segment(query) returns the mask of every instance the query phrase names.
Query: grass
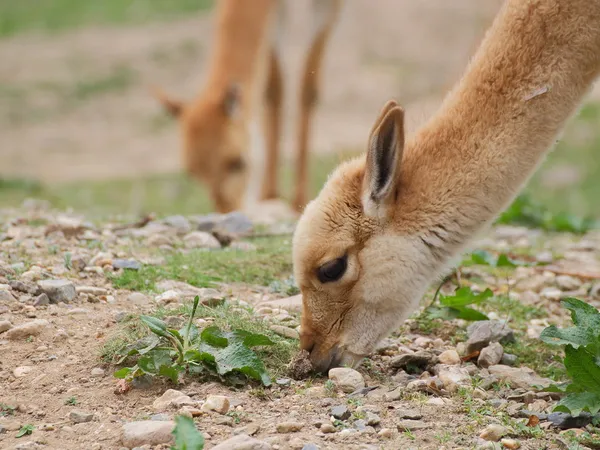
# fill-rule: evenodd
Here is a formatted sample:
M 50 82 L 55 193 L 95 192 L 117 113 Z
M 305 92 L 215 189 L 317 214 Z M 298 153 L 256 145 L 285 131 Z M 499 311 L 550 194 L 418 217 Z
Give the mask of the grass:
M 204 11 L 212 6 L 213 0 L 113 0 L 91 1 L 67 0 L 23 0 L 19 1 L 3 0 L 0 3 L 0 37 L 9 37 L 20 33 L 33 31 L 50 32 L 58 32 L 95 25 L 124 25 L 184 17 L 190 14 Z
M 113 279 L 113 283 L 116 288 L 146 292 L 155 290 L 155 283 L 161 280 L 168 279 L 183 281 L 197 287 L 207 287 L 212 286 L 216 283 L 245 283 L 266 286 L 290 275 L 292 270 L 291 257 L 291 243 L 289 237 L 270 237 L 253 239 L 257 249 L 252 251 L 226 250 L 213 251 L 193 250 L 188 253 L 176 253 L 166 255 L 165 265 L 157 266 L 144 265 L 140 271 L 127 270 Z
M 223 330 L 230 330 L 239 329 L 268 336 L 276 345 L 258 348 L 256 352 L 264 363 L 271 375 L 275 377 L 284 375 L 285 369 L 293 354 L 298 348 L 297 341 L 283 337 L 275 333 L 269 328 L 270 324 L 256 317 L 252 309 L 238 306 L 227 302 L 213 308 L 199 304 L 195 317 L 210 320 L 212 325 L 216 325 Z M 100 353 L 101 358 L 106 362 L 113 362 L 117 360 L 125 346 L 126 346 L 149 334 L 145 325 L 134 315 L 120 323 L 117 331 L 105 341 Z M 160 308 L 153 312 L 153 316 L 162 319 L 169 317 L 179 317 L 184 318 L 190 315 L 192 303 L 190 302 L 175 309 L 166 309 Z

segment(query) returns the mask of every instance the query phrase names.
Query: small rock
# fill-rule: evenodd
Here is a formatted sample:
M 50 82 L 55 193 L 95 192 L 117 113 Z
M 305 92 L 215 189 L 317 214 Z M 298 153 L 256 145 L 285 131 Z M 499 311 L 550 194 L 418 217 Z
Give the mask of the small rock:
M 524 366 L 516 368 L 503 365 L 495 365 L 489 367 L 488 370 L 490 374 L 494 375 L 499 379 L 509 382 L 513 388 L 517 388 L 530 389 L 536 386 L 548 387 L 549 385 L 553 384 L 552 380 L 538 376 L 532 369 Z
M 91 376 L 95 378 L 99 378 L 104 377 L 105 373 L 105 370 L 101 368 L 97 367 L 95 368 L 93 368 L 91 372 Z
M 49 326 L 49 322 L 44 319 L 37 319 L 30 322 L 25 323 L 14 327 L 5 332 L 5 337 L 10 340 L 24 339 L 30 336 L 36 336 L 40 334 L 45 328 Z
M 501 344 L 497 342 L 492 342 L 486 347 L 482 349 L 478 358 L 477 362 L 480 367 L 487 368 L 493 365 L 497 365 L 501 360 L 504 353 L 504 350 Z
M 16 299 L 10 291 L 2 289 L 0 289 L 0 302 L 14 302 Z
M 540 293 L 541 297 L 545 298 L 545 299 L 553 301 L 557 301 L 561 299 L 562 293 L 563 292 L 559 289 L 554 287 L 545 287 Z
M 300 449 L 303 450 L 320 450 L 320 447 L 313 443 L 307 443 Z
M 26 376 L 33 371 L 33 367 L 31 366 L 21 366 L 14 369 L 13 374 L 16 378 L 21 378 Z
M 71 267 L 77 271 L 80 272 L 84 270 L 87 265 L 87 259 L 82 255 L 78 254 L 74 254 L 71 258 Z
M 142 268 L 142 264 L 139 262 L 135 260 L 131 259 L 116 259 L 112 261 L 112 266 L 113 268 L 119 270 L 117 269 L 139 270 Z
M 39 296 L 35 297 L 33 304 L 33 306 L 44 306 L 49 304 L 50 300 L 47 294 L 42 292 Z
M 508 429 L 503 426 L 496 424 L 490 424 L 480 433 L 479 437 L 487 441 L 491 441 L 495 442 L 500 441 L 501 438 L 508 433 Z
M 359 419 L 354 421 L 354 428 L 355 428 L 359 431 L 365 431 L 367 427 L 366 421 L 362 419 Z
M 177 230 L 177 232 L 183 234 L 188 232 L 193 228 L 189 220 L 183 216 L 179 215 L 173 215 L 175 216 L 170 216 L 163 219 L 163 222 L 167 225 Z
M 108 289 L 92 286 L 77 286 L 76 289 L 77 293 L 89 294 L 97 296 L 107 295 L 108 293 Z
M 193 231 L 185 236 L 183 239 L 186 248 L 193 249 L 197 248 L 216 249 L 221 248 L 221 244 L 213 235 L 206 232 L 200 231 Z
M 418 352 L 400 355 L 393 358 L 389 363 L 391 367 L 395 368 L 399 368 L 407 370 L 408 366 L 414 367 L 418 367 L 424 369 L 434 361 L 435 356 L 431 352 L 423 351 L 416 351 Z
M 291 421 L 287 421 L 289 422 L 281 422 L 277 424 L 276 429 L 278 433 L 282 433 L 282 434 L 301 431 L 300 430 L 303 428 L 304 424 L 299 422 Z
M 141 293 L 137 292 L 134 292 L 129 295 L 128 294 L 127 301 L 129 302 L 142 304 L 146 304 L 148 301 L 148 297 L 145 295 Z
M 379 425 L 381 421 L 381 419 L 378 415 L 371 412 L 367 412 L 366 417 L 366 421 L 367 425 L 374 426 Z
M 383 428 L 378 432 L 378 436 L 383 439 L 391 439 L 393 436 L 394 432 L 392 429 L 388 428 Z
M 277 385 L 286 387 L 290 386 L 291 382 L 291 379 L 289 378 L 279 378 L 275 380 Z
M 323 423 L 320 427 L 320 431 L 327 434 L 336 432 L 336 429 L 334 425 L 330 423 Z
M 34 295 L 38 294 L 39 288 L 36 284 L 20 281 L 14 280 L 9 281 L 10 288 L 16 291 L 29 294 Z
M 266 442 L 256 439 L 246 434 L 240 434 L 224 441 L 217 445 L 211 448 L 211 450 L 270 450 L 272 449 L 271 445 Z
M 155 297 L 156 302 L 160 304 L 165 304 L 176 303 L 180 301 L 180 295 L 177 291 L 173 290 L 169 290 Z
M 466 368 L 454 366 L 444 366 L 438 365 L 438 377 L 448 391 L 452 393 L 458 391 L 459 387 L 463 386 L 467 386 L 471 384 L 471 376 Z
M 450 365 L 457 365 L 461 363 L 461 360 L 459 355 L 457 351 L 453 349 L 449 349 L 441 353 L 438 357 L 439 361 L 441 364 Z
M 215 395 L 209 395 L 206 400 L 201 409 L 204 411 L 214 411 L 220 414 L 225 414 L 229 411 L 230 403 L 229 399 L 225 396 Z
M 515 450 L 519 449 L 521 445 L 520 442 L 514 439 L 510 439 L 506 438 L 507 439 L 501 439 L 501 441 L 500 441 L 504 448 L 508 449 L 509 450 Z
M 418 410 L 414 409 L 405 409 L 401 408 L 396 410 L 396 415 L 401 419 L 403 419 L 418 420 L 422 418 L 422 415 Z
M 561 290 L 566 291 L 570 291 L 578 289 L 582 284 L 580 280 L 574 277 L 567 275 L 560 275 L 556 277 L 556 281 L 557 285 Z
M 431 427 L 431 425 L 424 422 L 420 420 L 415 420 L 405 419 L 407 420 L 402 420 L 397 423 L 397 427 L 400 432 L 409 431 L 417 431 L 426 429 Z
M 330 415 L 340 420 L 347 420 L 350 416 L 351 414 L 346 405 L 339 405 L 331 408 L 330 413 Z
M 466 344 L 466 353 L 469 354 L 482 349 L 487 346 L 492 342 L 496 342 L 505 343 L 514 341 L 514 333 L 504 321 L 489 320 L 485 321 L 476 321 L 467 328 L 467 332 L 469 337 Z
M 153 409 L 158 412 L 161 411 L 165 411 L 171 408 L 173 409 L 177 409 L 185 405 L 192 406 L 196 404 L 190 397 L 179 391 L 173 389 L 169 389 L 164 392 L 162 396 L 157 399 L 153 402 Z
M 299 332 L 294 329 L 285 326 L 277 325 L 271 325 L 270 328 L 271 330 L 280 335 L 286 337 L 293 339 L 299 339 Z
M 69 414 L 69 419 L 74 423 L 82 423 L 89 422 L 93 421 L 94 413 L 92 413 L 80 410 L 72 410 Z
M 500 364 L 508 366 L 515 366 L 518 358 L 517 356 L 512 354 L 504 353 L 500 362 Z
M 586 412 L 582 412 L 577 416 L 575 417 L 569 414 L 561 412 L 555 412 L 548 414 L 547 419 L 549 421 L 554 425 L 562 430 L 578 428 L 582 428 L 586 426 L 591 423 L 593 419 L 592 415 Z
M 334 368 L 329 370 L 328 376 L 330 380 L 332 380 L 337 387 L 346 393 L 351 393 L 357 390 L 365 387 L 365 382 L 363 376 L 356 370 L 349 368 Z
M 174 438 L 172 434 L 175 424 L 173 421 L 163 421 L 144 420 L 124 424 L 122 428 L 122 444 L 130 448 L 138 446 L 166 444 L 173 443 Z M 229 447 L 222 447 L 224 449 Z
M 47 295 L 51 303 L 67 303 L 72 301 L 76 298 L 77 294 L 74 284 L 71 281 L 63 279 L 59 279 L 55 280 L 42 280 L 37 283 L 43 293 Z
M 274 300 L 266 302 L 260 304 L 261 307 L 267 307 L 273 309 L 271 310 L 282 309 L 291 312 L 296 312 L 300 313 L 302 310 L 302 296 L 303 295 L 299 294 L 294 296 L 286 298 Z
M 10 321 L 6 320 L 0 320 L 0 333 L 2 333 L 12 328 L 12 324 Z

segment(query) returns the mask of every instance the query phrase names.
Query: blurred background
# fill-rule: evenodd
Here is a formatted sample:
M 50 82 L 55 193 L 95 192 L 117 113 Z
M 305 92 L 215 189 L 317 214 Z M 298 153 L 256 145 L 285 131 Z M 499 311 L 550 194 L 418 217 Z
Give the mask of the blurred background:
M 48 199 L 55 207 L 70 207 L 90 215 L 158 213 L 198 213 L 210 210 L 205 191 L 181 173 L 178 127 L 147 93 L 151 83 L 182 99 L 190 99 L 201 87 L 213 38 L 212 0 L 0 0 L 0 207 L 19 206 L 28 196 Z M 449 88 L 457 80 L 502 2 L 498 0 L 479 2 L 467 0 L 347 0 L 327 51 L 323 81 L 323 95 L 316 114 L 312 145 L 312 195 L 317 193 L 330 170 L 342 159 L 364 150 L 369 130 L 382 104 L 395 96 L 406 109 L 409 130 L 413 130 L 435 110 Z M 553 213 L 598 217 L 600 188 L 600 90 L 596 90 L 565 132 L 559 144 L 526 188 L 527 199 Z M 294 150 L 294 125 L 299 69 L 306 49 L 311 20 L 308 0 L 293 0 L 290 5 L 284 53 L 287 98 L 284 149 L 287 164 L 280 179 L 288 194 L 293 179 L 289 162 Z

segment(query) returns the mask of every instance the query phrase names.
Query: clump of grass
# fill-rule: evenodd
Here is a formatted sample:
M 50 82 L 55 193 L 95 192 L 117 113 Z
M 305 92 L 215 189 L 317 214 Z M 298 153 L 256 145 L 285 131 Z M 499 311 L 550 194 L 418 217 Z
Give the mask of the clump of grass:
M 165 279 L 182 281 L 197 287 L 209 287 L 219 282 L 224 283 L 243 283 L 267 286 L 279 279 L 290 274 L 292 269 L 291 256 L 291 244 L 289 238 L 283 237 L 271 237 L 267 238 L 257 238 L 254 242 L 258 248 L 253 251 L 240 251 L 227 249 L 215 251 L 194 250 L 187 253 L 167 254 L 165 264 L 161 266 L 144 266 L 140 271 L 125 270 L 120 275 L 113 278 L 113 283 L 116 288 L 140 291 L 154 291 L 156 282 Z

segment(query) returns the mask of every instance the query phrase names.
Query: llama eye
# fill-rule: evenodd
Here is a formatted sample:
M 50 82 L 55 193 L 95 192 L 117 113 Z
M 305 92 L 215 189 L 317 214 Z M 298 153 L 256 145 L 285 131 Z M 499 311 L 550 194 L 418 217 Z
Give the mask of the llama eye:
M 347 266 L 347 256 L 327 262 L 317 269 L 317 277 L 321 283 L 325 283 L 339 280 L 344 274 L 346 270 Z
M 227 162 L 227 171 L 230 172 L 239 172 L 245 169 L 246 166 L 244 161 L 240 158 L 236 158 Z

